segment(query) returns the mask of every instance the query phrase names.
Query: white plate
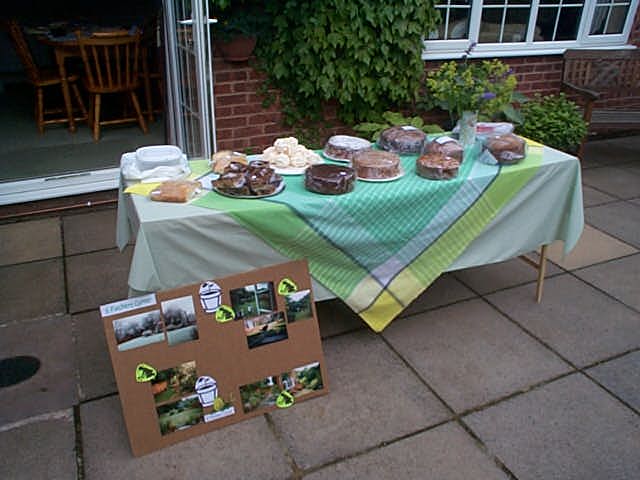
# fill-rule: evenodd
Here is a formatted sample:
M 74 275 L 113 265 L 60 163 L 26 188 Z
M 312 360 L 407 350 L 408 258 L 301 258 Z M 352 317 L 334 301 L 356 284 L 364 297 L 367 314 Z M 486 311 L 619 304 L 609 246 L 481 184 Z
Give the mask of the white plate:
M 257 199 L 264 198 L 276 195 L 283 191 L 285 187 L 285 183 L 283 179 L 280 184 L 275 191 L 269 194 L 259 195 L 235 195 L 225 192 L 218 190 L 214 185 L 212 190 L 219 194 L 230 198 L 245 199 Z
M 371 179 L 359 177 L 357 177 L 357 180 L 361 180 L 361 181 L 378 183 L 383 182 L 389 182 L 394 181 L 404 176 L 405 172 L 403 168 L 399 168 L 400 172 L 397 176 L 387 178 L 377 179 Z
M 325 158 L 338 162 L 344 163 L 351 164 L 351 160 L 350 159 L 346 159 L 334 157 L 328 154 L 323 151 L 322 154 Z
M 286 175 L 300 175 L 304 174 L 305 170 L 311 165 L 307 165 L 303 167 L 288 167 L 282 168 L 271 165 L 271 166 L 277 174 Z

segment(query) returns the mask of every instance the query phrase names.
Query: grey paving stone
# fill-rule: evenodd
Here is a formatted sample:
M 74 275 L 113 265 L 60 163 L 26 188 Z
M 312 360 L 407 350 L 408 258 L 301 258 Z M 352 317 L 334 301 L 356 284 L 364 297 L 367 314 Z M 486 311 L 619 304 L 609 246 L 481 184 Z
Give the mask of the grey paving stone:
M 171 480 L 192 478 L 245 479 L 255 478 L 266 479 L 283 479 L 291 475 L 292 471 L 287 462 L 282 449 L 262 416 L 214 431 L 168 447 L 138 458 L 132 457 L 118 396 L 113 396 L 81 405 L 82 432 L 86 480 L 141 479 Z
M 408 438 L 385 447 L 374 450 L 366 454 L 335 464 L 304 477 L 307 480 L 330 480 L 337 479 L 346 480 L 353 479 L 386 480 L 392 478 L 407 480 L 415 479 L 462 480 L 477 479 L 488 480 L 509 478 L 501 469 L 478 448 L 473 439 L 457 424 L 448 423 L 434 429 Z
M 517 257 L 507 261 L 456 271 L 454 274 L 458 279 L 480 294 L 484 294 L 495 291 L 529 282 L 536 282 L 538 271 Z M 554 265 L 547 261 L 546 277 L 562 272 Z M 535 285 L 530 285 L 531 295 L 535 297 Z M 537 261 L 537 255 L 532 254 L 529 256 Z
M 316 308 L 321 336 L 323 338 L 337 335 L 351 331 L 357 330 L 365 327 L 366 325 L 362 319 L 342 301 L 338 299 L 328 300 L 316 303 Z
M 464 418 L 464 420 L 486 445 L 489 451 L 499 457 L 519 480 L 541 479 L 548 480 L 631 480 L 640 478 L 640 417 L 634 413 L 580 374 L 574 374 Z
M 78 362 L 79 386 L 79 393 L 80 401 L 116 392 L 117 388 L 106 341 L 102 320 L 98 310 L 72 316 Z
M 99 211 L 84 214 L 69 215 L 62 218 L 64 236 L 65 254 L 69 255 L 94 251 L 104 249 L 115 248 L 116 226 L 116 208 Z
M 400 317 L 404 317 L 449 304 L 476 296 L 473 292 L 456 279 L 452 273 L 446 273 L 442 275 L 424 292 L 417 298 L 401 313 Z
M 26 221 L 4 225 L 0 225 L 0 265 L 7 265 L 62 256 L 62 246 L 59 219 L 55 218 L 38 220 Z
M 585 208 L 585 220 L 590 224 L 640 249 L 640 210 L 636 206 L 629 202 L 613 202 L 607 204 L 594 207 Z
M 61 259 L 51 259 L 37 262 L 0 267 L 0 303 L 3 307 L 0 311 L 0 324 L 4 323 L 62 313 L 66 312 L 63 264 Z
M 470 300 L 395 322 L 382 333 L 395 348 L 455 411 L 461 412 L 497 399 L 568 371 L 570 367 L 555 355 L 481 300 Z
M 582 175 L 583 183 L 615 197 L 624 199 L 636 197 L 640 194 L 640 176 L 631 173 L 627 170 L 615 167 L 604 167 L 585 170 Z
M 562 275 L 545 280 L 545 292 L 541 303 L 537 305 L 526 286 L 495 293 L 486 298 L 493 304 L 576 365 L 585 366 L 640 346 L 640 315 L 579 280 L 568 275 Z
M 584 152 L 583 161 L 590 165 L 609 166 L 625 164 L 635 160 L 637 157 L 637 152 L 639 147 L 634 139 L 626 139 L 619 138 L 615 139 L 610 139 L 586 142 Z
M 640 198 L 636 199 L 630 200 L 631 203 L 638 205 L 640 205 Z
M 69 311 L 73 313 L 85 310 L 95 309 L 103 304 L 127 298 L 128 294 L 128 276 L 132 253 L 132 248 L 128 247 L 121 253 L 116 249 L 78 255 L 66 258 L 67 280 L 68 285 Z
M 75 479 L 77 475 L 75 447 L 75 433 L 72 411 L 68 410 L 65 414 L 52 418 L 25 424 L 5 431 L 0 431 L 0 449 L 3 453 L 0 459 L 0 478 L 7 480 L 60 479 Z
M 18 323 L 0 327 L 0 357 L 4 358 L 16 356 L 32 356 L 38 358 L 42 364 L 34 376 L 20 383 L 0 389 L 0 425 L 9 423 L 43 413 L 55 411 L 71 407 L 77 402 L 75 366 L 75 359 L 70 318 L 67 316 L 35 321 Z
M 623 400 L 640 412 L 640 351 L 636 351 L 615 359 L 596 366 L 588 370 L 588 373 Z
M 323 342 L 328 373 L 329 395 L 301 403 L 285 411 L 275 411 L 270 414 L 286 445 L 298 465 L 305 469 L 321 465 L 425 428 L 447 419 L 449 415 L 444 407 L 384 343 L 379 337 L 367 330 L 332 338 Z
M 579 277 L 605 291 L 626 304 L 640 311 L 640 264 L 640 254 L 634 255 L 576 271 L 575 274 Z
M 583 188 L 583 203 L 585 207 L 598 205 L 617 200 L 617 199 L 591 187 L 585 185 Z

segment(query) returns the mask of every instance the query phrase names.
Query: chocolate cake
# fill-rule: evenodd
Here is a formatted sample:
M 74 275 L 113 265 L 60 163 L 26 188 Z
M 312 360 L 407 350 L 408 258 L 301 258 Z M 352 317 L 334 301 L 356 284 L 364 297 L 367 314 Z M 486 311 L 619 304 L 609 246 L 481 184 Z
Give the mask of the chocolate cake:
M 464 149 L 458 141 L 453 138 L 446 136 L 441 136 L 425 144 L 423 153 L 440 153 L 444 155 L 455 159 L 462 163 L 463 160 Z
M 460 164 L 458 160 L 446 156 L 441 153 L 428 153 L 419 157 L 416 161 L 416 171 L 419 176 L 434 180 L 446 180 L 454 178 L 457 176 Z
M 354 155 L 352 164 L 357 173 L 358 178 L 371 179 L 387 179 L 397 177 L 400 173 L 400 159 L 398 155 L 394 153 L 378 150 L 368 149 L 359 152 Z
M 305 187 L 310 191 L 323 194 L 337 195 L 347 193 L 353 191 L 356 175 L 354 169 L 350 167 L 340 165 L 322 164 L 309 166 L 305 172 Z
M 508 134 L 493 136 L 486 139 L 485 146 L 500 164 L 508 165 L 517 163 L 525 157 L 526 153 L 526 144 L 524 140 L 516 135 L 510 133 Z
M 324 148 L 324 154 L 329 158 L 333 159 L 352 160 L 355 154 L 362 150 L 370 148 L 371 144 L 370 142 L 364 139 L 346 135 L 336 135 L 329 138 Z
M 217 180 L 212 183 L 216 190 L 229 195 L 242 196 L 262 196 L 272 194 L 279 187 L 283 180 L 281 176 L 277 175 L 273 169 L 269 167 L 268 162 L 258 161 L 254 161 L 246 165 L 236 162 L 231 162 Z
M 396 126 L 387 129 L 382 132 L 378 141 L 378 145 L 384 150 L 399 154 L 419 154 L 422 150 L 427 135 L 421 130 L 412 126 Z

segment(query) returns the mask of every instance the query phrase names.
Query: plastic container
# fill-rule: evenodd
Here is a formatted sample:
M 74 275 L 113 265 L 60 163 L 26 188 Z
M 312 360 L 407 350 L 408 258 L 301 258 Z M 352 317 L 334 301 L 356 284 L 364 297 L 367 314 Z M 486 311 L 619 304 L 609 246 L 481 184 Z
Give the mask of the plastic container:
M 136 155 L 136 162 L 140 170 L 149 170 L 161 166 L 174 166 L 178 165 L 182 162 L 183 154 L 179 147 L 171 145 L 157 145 L 155 146 L 149 146 L 138 148 L 135 153 Z

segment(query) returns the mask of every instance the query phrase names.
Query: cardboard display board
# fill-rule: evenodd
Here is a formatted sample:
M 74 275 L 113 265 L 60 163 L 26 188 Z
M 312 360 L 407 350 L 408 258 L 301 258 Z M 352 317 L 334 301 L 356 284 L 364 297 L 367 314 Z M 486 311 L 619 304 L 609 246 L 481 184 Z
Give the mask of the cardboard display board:
M 327 394 L 328 385 L 309 273 L 306 261 L 296 261 L 101 306 L 105 332 L 133 454 L 138 456 L 277 408 L 288 408 L 298 402 Z

